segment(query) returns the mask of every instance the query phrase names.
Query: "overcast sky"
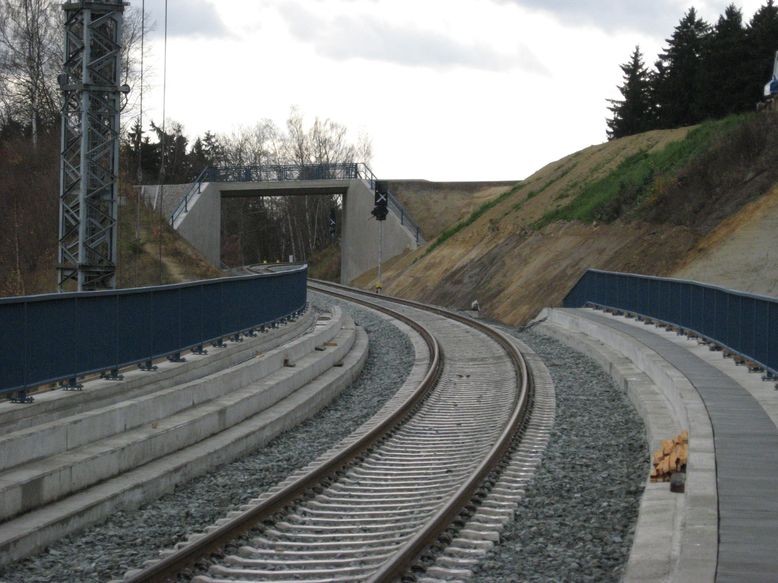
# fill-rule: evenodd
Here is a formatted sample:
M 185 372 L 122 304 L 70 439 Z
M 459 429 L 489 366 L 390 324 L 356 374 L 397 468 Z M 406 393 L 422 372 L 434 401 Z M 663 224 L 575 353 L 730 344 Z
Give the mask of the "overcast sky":
M 606 99 L 618 97 L 619 67 L 638 43 L 651 63 L 690 3 L 672 0 L 169 0 L 168 79 L 167 118 L 183 123 L 187 135 L 231 131 L 269 117 L 281 125 L 294 105 L 308 117 L 329 117 L 348 126 L 355 136 L 364 131 L 373 142 L 372 168 L 379 177 L 442 180 L 498 180 L 523 178 L 547 163 L 579 149 L 605 140 Z M 161 118 L 163 0 L 146 0 L 146 8 L 157 24 L 151 44 L 154 86 L 145 99 L 148 117 Z M 714 21 L 729 1 L 708 0 L 693 4 L 707 20 Z M 740 3 L 748 20 L 762 2 L 751 0 Z

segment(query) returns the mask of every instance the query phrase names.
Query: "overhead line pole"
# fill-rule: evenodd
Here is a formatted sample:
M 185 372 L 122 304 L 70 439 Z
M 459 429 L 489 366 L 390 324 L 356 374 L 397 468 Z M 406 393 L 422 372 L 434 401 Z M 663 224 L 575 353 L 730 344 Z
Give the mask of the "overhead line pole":
M 167 76 L 167 55 L 168 33 L 168 0 L 164 0 L 164 29 L 163 52 L 163 64 L 162 121 L 161 158 L 159 180 L 159 211 L 158 244 L 159 284 L 163 284 L 164 265 L 163 262 L 163 233 L 165 222 L 165 214 L 163 205 L 166 175 L 167 136 L 166 131 L 166 98 Z
M 65 15 L 64 66 L 58 80 L 63 95 L 61 139 L 59 211 L 58 290 L 65 291 L 74 285 L 78 291 L 115 288 L 118 244 L 119 142 L 121 95 L 130 89 L 121 85 L 121 67 L 120 56 L 122 40 L 124 3 L 120 0 L 104 0 L 97 2 L 85 1 L 63 3 Z

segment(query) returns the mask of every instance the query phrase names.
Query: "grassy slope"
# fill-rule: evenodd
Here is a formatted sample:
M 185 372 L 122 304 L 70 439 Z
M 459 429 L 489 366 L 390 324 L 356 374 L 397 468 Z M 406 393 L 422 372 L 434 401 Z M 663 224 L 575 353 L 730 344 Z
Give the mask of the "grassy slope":
M 340 245 L 335 243 L 316 253 L 308 259 L 309 271 L 309 276 L 312 278 L 335 282 L 340 282 L 340 266 L 341 250 Z
M 120 207 L 119 218 L 119 257 L 117 269 L 118 288 L 124 288 L 173 283 L 222 276 L 221 271 L 210 265 L 197 251 L 166 224 L 160 227 L 159 217 L 144 205 L 138 206 L 130 195 Z M 43 254 L 44 258 L 34 272 L 26 273 L 27 286 L 24 291 L 29 295 L 56 291 L 56 275 L 54 270 L 56 247 L 48 247 Z M 18 289 L 3 290 L 4 295 L 18 295 Z M 162 242 L 162 267 L 160 271 L 159 238 Z
M 421 250 L 392 262 L 385 271 L 386 292 L 463 308 L 476 297 L 490 315 L 515 324 L 523 323 L 543 306 L 558 303 L 587 266 L 657 274 L 671 274 L 703 238 L 744 205 L 764 195 L 778 180 L 777 120 L 775 116 L 745 116 L 685 129 L 651 132 L 591 147 L 548 165 L 522 183 L 481 207 Z M 357 280 L 358 285 L 372 287 L 370 273 Z
M 176 233 L 166 222 L 161 227 L 158 215 L 144 205 L 137 206 L 134 198 L 130 197 L 120 210 L 118 283 L 121 288 L 182 282 L 221 276 L 221 271 L 212 266 L 187 242 Z M 160 269 L 160 237 L 162 245 L 162 264 Z
M 500 182 L 434 182 L 423 180 L 394 180 L 389 182 L 391 191 L 398 198 L 421 228 L 422 234 L 426 240 L 432 240 L 452 225 L 464 219 L 479 206 L 495 198 L 514 185 L 516 181 Z

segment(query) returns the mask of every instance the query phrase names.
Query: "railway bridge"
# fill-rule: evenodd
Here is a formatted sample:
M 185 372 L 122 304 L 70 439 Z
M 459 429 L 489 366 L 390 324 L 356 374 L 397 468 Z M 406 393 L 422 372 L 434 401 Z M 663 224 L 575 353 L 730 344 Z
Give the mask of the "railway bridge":
M 371 215 L 375 200 L 376 177 L 366 165 L 361 163 L 341 163 L 337 164 L 282 165 L 206 168 L 195 181 L 170 201 L 170 224 L 214 265 L 220 266 L 221 232 L 221 202 L 223 198 L 271 196 L 329 195 L 335 194 L 343 196 L 343 219 L 341 245 L 341 283 L 347 283 L 366 271 L 376 267 L 379 254 L 379 230 Z M 423 241 L 420 230 L 397 199 L 389 193 L 389 210 L 382 238 L 381 250 L 383 258 L 388 259 L 417 248 Z M 147 199 L 155 196 L 153 189 L 147 189 Z

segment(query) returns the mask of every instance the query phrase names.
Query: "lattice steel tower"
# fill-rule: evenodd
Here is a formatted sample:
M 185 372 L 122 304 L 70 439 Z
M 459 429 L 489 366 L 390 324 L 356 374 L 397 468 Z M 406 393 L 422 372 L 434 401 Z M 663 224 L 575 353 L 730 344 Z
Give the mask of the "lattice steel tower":
M 64 71 L 58 78 L 63 93 L 60 194 L 58 287 L 63 292 L 74 281 L 79 291 L 114 288 L 116 283 L 120 112 L 122 94 L 128 87 L 120 87 L 121 77 L 120 53 L 122 37 L 124 1 L 103 0 L 99 2 L 88 1 L 66 2 L 63 6 L 65 17 Z

